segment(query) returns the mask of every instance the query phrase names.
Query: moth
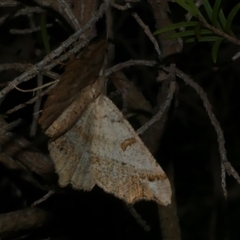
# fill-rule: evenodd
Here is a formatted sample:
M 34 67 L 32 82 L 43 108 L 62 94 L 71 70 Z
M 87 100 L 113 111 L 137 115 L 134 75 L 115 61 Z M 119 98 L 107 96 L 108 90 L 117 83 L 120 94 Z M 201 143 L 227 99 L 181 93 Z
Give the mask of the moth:
M 59 186 L 64 187 L 71 184 L 74 189 L 90 191 L 96 184 L 105 191 L 112 194 L 130 204 L 134 203 L 141 200 L 153 200 L 162 205 L 168 205 L 171 201 L 171 189 L 169 181 L 166 175 L 144 144 L 136 132 L 120 111 L 110 99 L 102 93 L 102 81 L 99 77 L 95 82 L 84 88 L 74 100 L 58 117 L 44 132 L 53 139 L 48 142 L 49 151 L 55 165 L 56 172 L 59 177 Z M 66 128 L 71 122 L 71 127 Z

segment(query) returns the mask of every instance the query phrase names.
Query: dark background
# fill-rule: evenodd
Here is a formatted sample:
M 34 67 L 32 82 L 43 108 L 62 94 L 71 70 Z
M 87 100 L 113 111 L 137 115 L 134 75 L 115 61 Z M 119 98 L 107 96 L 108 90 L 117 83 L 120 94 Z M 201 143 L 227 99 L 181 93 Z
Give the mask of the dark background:
M 199 97 L 196 92 L 177 78 L 178 90 L 175 96 L 176 104 L 172 104 L 159 150 L 156 154 L 156 158 L 160 164 L 174 163 L 174 178 L 178 215 L 182 235 L 182 239 L 218 239 L 240 239 L 239 225 L 240 219 L 240 187 L 232 177 L 227 177 L 228 198 L 224 199 L 221 187 L 220 168 L 220 160 L 216 134 Z M 157 208 L 154 202 L 140 202 L 135 205 L 137 211 L 152 229 L 147 233 L 136 221 L 127 208 L 125 203 L 104 192 L 97 187 L 91 192 L 74 191 L 70 188 L 63 192 L 55 195 L 39 205 L 39 207 L 53 213 L 54 219 L 44 227 L 6 234 L 2 239 L 60 239 L 97 238 L 114 239 L 161 239 Z M 165 61 L 175 62 L 177 67 L 192 77 L 198 84 L 204 88 L 213 107 L 213 111 L 220 123 L 226 140 L 227 157 L 234 167 L 239 172 L 240 143 L 239 114 L 240 103 L 239 94 L 240 86 L 239 79 L 240 75 L 239 60 L 232 62 L 231 57 L 240 50 L 238 46 L 227 42 L 221 45 L 219 52 L 217 64 L 212 63 L 211 52 L 211 43 L 197 43 L 184 44 L 183 52 Z M 44 57 L 44 49 L 40 33 L 35 33 L 23 35 L 12 35 L 8 29 L 23 29 L 28 27 L 28 21 L 26 17 L 18 17 L 13 19 L 9 18 L 0 28 L 0 64 L 17 62 L 34 64 Z M 157 56 L 151 43 L 143 31 L 131 16 L 131 10 L 123 11 L 114 10 L 114 42 L 116 49 L 114 64 L 131 59 L 138 59 L 157 60 Z M 25 208 L 45 194 L 20 178 L 17 173 L 9 170 L 0 164 L 0 213 L 5 213 Z M 154 107 L 156 103 L 159 84 L 156 83 L 157 69 L 152 69 L 145 67 L 132 67 L 123 71 L 126 75 L 144 94 Z M 29 126 L 32 120 L 33 106 L 30 105 L 8 116 L 5 121 L 10 122 L 19 118 L 23 119 L 21 126 L 15 128 L 14 132 L 22 135 L 31 141 L 35 141 L 41 134 L 40 127 L 37 135 L 33 140 L 29 136 Z M 54 22 L 55 14 L 48 12 L 47 21 L 54 23 L 54 27 L 48 29 L 51 49 L 55 48 L 72 33 L 70 29 Z M 3 100 L 0 107 L 0 114 L 4 114 L 9 109 L 20 103 L 32 98 L 32 93 L 23 93 L 13 89 Z M 156 30 L 153 14 L 146 0 L 140 3 L 132 4 L 133 8 L 150 28 L 152 32 Z M 183 20 L 185 12 L 174 3 L 170 3 L 171 17 L 174 23 Z M 0 84 L 12 81 L 19 73 L 12 70 L 1 72 Z M 226 16 L 238 1 L 223 1 L 223 10 Z M 239 23 L 240 15 L 236 14 L 232 28 L 237 38 L 240 32 Z M 34 79 L 19 85 L 20 88 L 27 89 L 37 86 Z M 105 33 L 104 18 L 98 22 L 99 35 Z M 1 16 L 12 12 L 15 8 L 0 8 Z M 47 140 L 39 148 L 46 149 Z M 55 68 L 58 73 L 62 72 L 62 68 Z M 36 13 L 35 20 L 39 22 L 39 17 Z

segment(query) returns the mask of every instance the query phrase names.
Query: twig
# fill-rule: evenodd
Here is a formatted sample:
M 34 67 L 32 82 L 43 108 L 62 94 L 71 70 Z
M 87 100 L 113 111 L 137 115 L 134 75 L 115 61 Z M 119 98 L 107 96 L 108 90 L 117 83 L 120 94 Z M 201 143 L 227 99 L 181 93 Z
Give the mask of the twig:
M 240 52 L 238 52 L 232 57 L 232 61 L 233 61 L 237 60 L 240 56 Z
M 80 25 L 77 18 L 75 17 L 73 13 L 69 7 L 69 5 L 64 1 L 66 0 L 57 0 L 58 3 L 66 14 L 71 22 L 73 27 L 74 27 L 75 30 L 78 30 L 80 27 Z
M 19 5 L 19 3 L 15 1 L 7 0 L 5 1 L 1 1 L 0 3 L 0 7 L 11 7 Z
M 130 8 L 131 8 L 131 7 L 130 3 L 127 3 L 123 6 L 112 2 L 111 5 L 113 7 L 119 10 L 124 11 Z
M 107 34 L 107 39 L 114 39 L 113 27 L 113 23 L 112 8 L 109 8 L 106 12 L 106 18 Z M 115 47 L 114 45 L 110 40 L 107 44 L 107 62 L 108 66 L 111 66 L 114 59 L 115 53 Z
M 11 109 L 6 112 L 6 114 L 10 114 L 16 111 L 25 107 L 25 106 L 33 103 L 41 97 L 45 95 L 47 93 L 58 84 L 56 83 L 52 85 L 41 93 L 41 94 L 35 97 L 24 103 L 18 105 Z
M 31 205 L 31 207 L 35 207 L 41 203 L 45 201 L 55 193 L 55 191 L 53 190 L 49 190 L 47 194 L 46 194 L 42 197 L 36 201 Z
M 12 16 L 10 17 L 12 18 L 17 17 L 23 15 L 25 15 L 29 13 L 41 13 L 45 11 L 42 8 L 38 7 L 26 7 L 28 8 L 21 9 L 18 11 Z M 0 25 L 11 15 L 7 14 L 0 18 Z
M 105 76 L 108 76 L 115 72 L 127 67 L 133 66 L 137 66 L 142 65 L 152 67 L 156 66 L 158 63 L 155 61 L 139 60 L 131 60 L 121 63 L 118 64 L 106 70 Z
M 217 138 L 219 147 L 219 151 L 221 160 L 221 168 L 222 182 L 222 186 L 225 198 L 227 196 L 226 183 L 225 172 L 226 170 L 228 174 L 233 176 L 237 181 L 240 185 L 240 177 L 238 173 L 236 171 L 231 165 L 227 158 L 225 146 L 225 141 L 224 137 L 223 132 L 219 123 L 212 110 L 212 107 L 208 99 L 206 94 L 202 88 L 187 75 L 185 74 L 181 71 L 177 69 L 176 70 L 176 75 L 180 78 L 187 84 L 191 86 L 198 94 L 202 100 L 207 113 L 215 130 L 217 134 Z M 169 68 L 167 67 L 163 67 L 161 68 L 169 72 Z
M 41 29 L 38 25 L 37 27 L 35 27 L 28 29 L 10 29 L 10 33 L 13 34 L 29 34 L 34 32 L 41 31 Z M 46 24 L 47 29 L 48 28 L 53 26 L 53 24 Z
M 151 32 L 149 28 L 142 20 L 138 15 L 137 13 L 132 13 L 132 15 L 138 23 L 144 30 L 144 31 L 149 38 L 150 40 L 153 44 L 155 49 L 158 54 L 159 58 L 161 58 L 161 52 L 158 44 L 156 40 Z
M 142 218 L 132 205 L 127 205 L 127 208 L 128 210 L 140 226 L 146 231 L 150 231 L 151 229 L 149 225 L 147 225 L 147 224 Z
M 27 81 L 35 76 L 39 73 L 40 69 L 43 70 L 45 66 L 49 63 L 49 59 L 53 59 L 58 56 L 64 51 L 63 49 L 68 47 L 79 38 L 80 35 L 94 24 L 99 18 L 103 16 L 104 12 L 108 9 L 110 3 L 108 2 L 104 2 L 100 7 L 98 11 L 94 15 L 88 22 L 88 23 L 72 35 L 65 41 L 61 44 L 63 45 L 59 47 L 46 56 L 44 59 L 32 67 L 27 71 L 22 74 L 18 77 L 13 80 L 9 85 L 0 91 L 0 98 L 1 98 L 14 88 L 16 86 L 22 82 L 23 82 Z M 53 67 L 57 65 L 57 63 L 53 66 Z M 46 67 L 45 70 L 47 69 Z
M 8 63 L 4 64 L 0 64 L 0 72 L 5 71 L 12 69 L 14 69 L 18 71 L 22 72 L 28 69 L 28 67 L 29 69 L 31 65 L 30 64 L 14 63 Z
M 138 134 L 142 134 L 145 131 L 153 124 L 157 121 L 159 121 L 162 117 L 165 112 L 165 111 L 170 105 L 172 101 L 176 87 L 176 84 L 173 80 L 170 84 L 167 97 L 157 114 L 149 121 L 145 124 L 139 129 L 137 131 Z
M 10 131 L 15 127 L 19 125 L 22 121 L 22 119 L 18 119 L 14 121 L 7 124 L 3 126 L 2 125 L 1 123 L 1 127 L 4 132 L 9 132 Z M 2 123 L 2 120 L 1 121 Z
M 36 102 L 35 101 L 34 110 L 33 119 L 30 129 L 30 137 L 34 137 L 35 136 L 37 131 L 37 127 L 38 123 L 37 123 L 39 116 L 39 111 L 41 106 L 41 102 L 42 98 L 38 98 Z M 37 96 L 41 95 L 42 91 L 42 90 L 41 86 L 42 88 L 43 79 L 43 75 L 39 74 L 37 78 L 37 82 L 39 87 L 38 88 L 37 93 L 36 91 L 36 96 Z

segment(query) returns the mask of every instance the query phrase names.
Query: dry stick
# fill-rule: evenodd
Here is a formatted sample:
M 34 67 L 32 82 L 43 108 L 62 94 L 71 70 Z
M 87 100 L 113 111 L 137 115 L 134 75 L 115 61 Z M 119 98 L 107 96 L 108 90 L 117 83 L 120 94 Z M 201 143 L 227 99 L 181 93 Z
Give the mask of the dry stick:
M 141 2 L 141 0 L 125 0 L 125 2 L 133 2 L 131 3 Z
M 236 171 L 231 165 L 231 164 L 227 159 L 225 145 L 224 147 L 225 141 L 223 133 L 223 132 L 217 119 L 213 113 L 212 111 L 212 107 L 208 99 L 206 94 L 202 88 L 187 75 L 185 74 L 181 71 L 177 69 L 176 68 L 176 73 L 178 77 L 182 79 L 182 80 L 193 88 L 198 94 L 202 100 L 207 113 L 215 130 L 217 134 L 217 138 L 219 146 L 219 150 L 221 161 L 222 181 L 222 186 L 225 198 L 227 195 L 226 187 L 225 170 L 227 170 L 228 174 L 233 176 L 237 181 L 240 185 L 240 177 L 238 173 Z M 169 68 L 167 67 L 163 67 L 161 68 L 169 72 Z
M 123 6 L 115 3 L 111 3 L 111 6 L 119 10 L 124 11 L 130 8 L 131 8 L 131 7 L 130 3 L 127 3 Z
M 41 85 L 35 88 L 27 90 L 21 89 L 17 87 L 14 88 L 21 92 L 34 92 L 42 89 L 55 83 L 58 83 L 59 81 L 60 80 L 57 80 L 50 82 L 43 85 Z
M 30 129 L 30 136 L 32 137 L 36 135 L 38 122 L 40 108 L 41 106 L 41 102 L 42 98 L 38 98 L 36 102 L 35 101 L 34 110 L 33 119 Z M 43 82 L 43 75 L 39 74 L 37 80 L 38 86 L 41 87 Z M 42 88 L 41 88 L 37 90 L 36 95 L 37 96 L 41 95 L 42 91 Z
M 80 27 L 80 25 L 77 18 L 75 16 L 69 7 L 69 5 L 64 1 L 66 0 L 57 0 L 58 3 L 66 14 L 71 22 L 73 27 L 74 27 L 75 30 L 78 30 Z
M 22 72 L 26 70 L 31 66 L 30 64 L 14 63 L 8 63 L 4 64 L 0 64 L 0 72 L 5 71 L 12 69 L 14 69 L 18 71 Z
M 29 29 L 10 29 L 10 33 L 13 34 L 27 34 L 39 31 L 42 29 L 38 26 L 37 27 L 33 27 Z M 47 29 L 48 28 L 53 26 L 53 24 L 46 24 Z
M 21 9 L 14 14 L 11 18 L 17 17 L 23 15 L 25 15 L 29 13 L 40 13 L 45 12 L 42 8 L 38 7 L 26 7 L 28 8 Z M 0 18 L 0 26 L 9 16 L 9 14 L 7 14 Z
M 9 123 L 4 126 L 1 126 L 2 130 L 5 130 L 3 131 L 7 132 L 11 131 L 14 127 L 19 126 L 22 121 L 22 119 L 18 119 Z
M 31 207 L 35 207 L 41 203 L 45 201 L 55 193 L 55 191 L 53 190 L 49 190 L 47 194 L 46 194 L 42 197 L 34 202 L 31 206 Z
M 168 90 L 168 94 L 165 101 L 164 102 L 157 114 L 149 121 L 140 128 L 137 131 L 138 134 L 142 134 L 145 131 L 153 124 L 157 121 L 159 121 L 162 117 L 166 110 L 170 105 L 172 101 L 176 87 L 176 85 L 175 81 L 171 81 L 170 84 L 170 86 Z
M 0 2 L 0 7 L 11 7 L 19 5 L 21 3 L 15 2 L 17 1 L 6 0 L 5 2 L 3 1 Z
M 158 63 L 156 61 L 140 60 L 131 60 L 121 63 L 117 64 L 114 66 L 106 70 L 105 76 L 108 76 L 115 72 L 127 67 L 133 66 L 137 66 L 142 65 L 152 67 L 156 66 Z
M 59 47 L 46 56 L 44 59 L 16 78 L 6 87 L 2 90 L 0 92 L 0 99 L 4 96 L 16 86 L 22 82 L 28 81 L 28 80 L 32 78 L 38 74 L 40 69 L 43 69 L 45 65 L 49 64 L 49 59 L 54 59 L 55 57 L 60 55 L 63 51 L 63 47 L 65 48 L 69 47 L 72 43 L 76 41 L 82 33 L 93 25 L 99 18 L 103 16 L 104 12 L 108 9 L 110 2 L 106 2 L 101 5 L 99 9 L 88 22 L 86 25 L 77 31 L 72 35 L 65 41 L 61 44 L 63 45 Z M 58 65 L 56 63 L 54 66 Z
M 47 93 L 57 85 L 57 83 L 54 84 L 50 86 L 50 87 L 43 91 L 42 92 L 41 94 L 35 97 L 24 103 L 18 105 L 11 109 L 6 112 L 6 114 L 10 114 L 16 111 L 25 107 L 25 106 L 33 103 L 41 97 L 45 95 Z
M 80 50 L 88 45 L 89 45 L 89 41 L 96 35 L 93 34 L 91 35 L 89 35 L 87 39 L 80 41 L 82 42 L 76 43 L 76 44 L 73 49 L 70 50 L 66 53 L 62 55 L 58 58 L 53 61 L 55 62 L 50 63 L 46 66 L 44 68 L 45 71 L 50 72 L 49 70 L 53 68 L 55 65 L 56 67 L 56 62 L 60 63 L 66 61 L 64 60 L 68 59 L 74 54 L 80 51 Z M 64 49 L 64 46 L 61 47 Z
M 112 8 L 109 8 L 107 12 L 106 10 L 106 19 L 107 35 L 107 39 L 114 39 L 113 26 L 113 19 Z M 115 48 L 113 43 L 112 42 L 108 42 L 107 45 L 107 64 L 110 65 L 111 65 L 114 59 L 115 53 Z M 112 6 L 112 3 L 111 4 Z
M 155 49 L 158 54 L 159 58 L 161 57 L 161 52 L 158 44 L 156 40 L 151 32 L 149 28 L 141 19 L 138 15 L 137 13 L 132 13 L 132 15 L 136 20 L 140 26 L 144 29 L 144 31 L 149 38 L 152 43 L 153 43 Z
M 128 204 L 126 205 L 128 210 L 137 222 L 145 231 L 149 231 L 151 230 L 150 226 L 147 225 L 147 224 L 141 217 L 135 209 L 133 205 Z
M 240 52 L 238 52 L 232 57 L 232 61 L 236 61 L 240 56 Z

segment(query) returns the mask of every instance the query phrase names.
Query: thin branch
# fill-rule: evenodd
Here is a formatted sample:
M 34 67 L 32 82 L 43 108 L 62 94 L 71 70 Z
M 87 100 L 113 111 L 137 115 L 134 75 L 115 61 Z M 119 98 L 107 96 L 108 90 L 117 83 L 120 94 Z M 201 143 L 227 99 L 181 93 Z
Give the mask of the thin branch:
M 34 32 L 41 31 L 41 27 L 37 26 L 38 27 L 35 27 L 27 29 L 10 29 L 10 33 L 13 34 L 29 34 Z M 46 24 L 46 27 L 49 28 L 53 26 L 53 24 Z
M 43 70 L 45 66 L 49 63 L 50 59 L 53 59 L 61 54 L 61 53 L 65 50 L 63 49 L 68 47 L 79 38 L 80 35 L 98 21 L 98 19 L 102 17 L 105 12 L 108 8 L 110 3 L 108 2 L 104 2 L 100 7 L 98 11 L 94 15 L 88 22 L 85 26 L 81 28 L 67 39 L 67 40 L 63 42 L 61 46 L 56 49 L 49 54 L 41 61 L 22 74 L 16 78 L 6 87 L 0 91 L 0 99 L 4 96 L 16 86 L 22 82 L 25 82 L 34 77 L 39 73 L 40 69 Z M 57 65 L 57 63 L 55 63 L 53 67 Z M 46 67 L 45 70 L 47 69 Z
M 17 87 L 14 88 L 21 92 L 34 92 L 42 89 L 55 83 L 58 83 L 59 81 L 60 80 L 57 80 L 50 82 L 43 85 L 41 85 L 35 88 L 27 90 L 21 89 Z
M 152 125 L 156 122 L 160 120 L 168 107 L 169 107 L 171 103 L 176 89 L 176 85 L 175 81 L 171 81 L 170 84 L 170 86 L 168 90 L 168 94 L 165 101 L 164 102 L 160 108 L 160 109 L 156 115 L 149 121 L 140 128 L 137 131 L 137 132 L 139 135 L 141 134 L 145 131 Z
M 42 8 L 38 7 L 27 7 L 23 9 L 21 9 L 18 11 L 12 16 L 10 17 L 12 18 L 17 17 L 22 15 L 26 15 L 30 13 L 40 13 L 45 12 Z M 11 15 L 7 14 L 0 18 L 0 25 Z
M 42 98 L 38 98 L 36 102 L 35 103 L 34 107 L 34 111 L 32 123 L 30 129 L 30 137 L 34 137 L 36 135 L 38 122 L 37 122 L 39 117 L 39 113 L 41 105 Z M 37 92 L 36 93 L 37 98 L 40 94 L 41 96 L 42 91 L 43 75 L 39 74 L 37 78 L 38 88 Z
M 144 31 L 149 38 L 150 40 L 153 44 L 155 49 L 158 54 L 159 58 L 161 58 L 161 52 L 158 44 L 152 33 L 149 28 L 142 20 L 138 15 L 137 13 L 132 13 L 132 15 L 138 23 L 144 30 Z
M 158 63 L 155 61 L 139 60 L 131 60 L 121 63 L 118 64 L 106 70 L 105 76 L 108 76 L 115 72 L 116 72 L 124 68 L 132 66 L 137 66 L 142 65 L 152 67 L 156 66 Z
M 69 7 L 69 5 L 64 1 L 66 0 L 57 0 L 58 3 L 66 14 L 71 22 L 73 27 L 74 27 L 75 30 L 78 30 L 80 27 L 80 25 L 77 18 L 75 17 L 73 13 Z
M 236 61 L 240 56 L 240 52 L 238 52 L 232 57 L 232 61 Z
M 34 202 L 31 206 L 31 207 L 35 207 L 41 203 L 45 201 L 55 193 L 55 191 L 53 190 L 49 190 L 47 194 L 46 194 L 42 197 Z
M 14 69 L 18 71 L 22 72 L 28 69 L 28 67 L 29 69 L 31 65 L 30 64 L 14 63 L 7 63 L 5 64 L 0 64 L 0 72 L 9 70 Z
M 18 105 L 11 109 L 6 112 L 6 114 L 10 114 L 18 110 L 23 108 L 27 105 L 33 104 L 33 103 L 46 94 L 58 84 L 56 83 L 50 86 L 50 87 L 43 91 L 42 92 L 40 95 L 36 96 L 28 101 L 24 103 Z
M 130 8 L 131 8 L 131 7 L 130 3 L 127 3 L 123 6 L 112 2 L 111 5 L 113 7 L 121 11 L 124 11 Z
M 7 0 L 5 1 L 1 1 L 0 3 L 0 7 L 13 7 L 19 5 L 19 3 L 15 1 Z
M 223 131 L 219 123 L 212 110 L 212 107 L 208 99 L 206 94 L 202 88 L 187 75 L 181 71 L 177 69 L 176 70 L 176 75 L 180 78 L 187 84 L 191 86 L 198 94 L 202 100 L 207 113 L 216 132 L 219 147 L 219 151 L 221 160 L 222 180 L 222 186 L 225 198 L 227 195 L 226 184 L 225 173 L 226 170 L 228 174 L 233 176 L 237 181 L 240 185 L 240 177 L 236 170 L 232 167 L 230 162 L 228 161 L 225 146 L 225 141 Z M 163 67 L 161 68 L 165 70 L 168 72 L 170 71 L 168 67 Z
M 127 207 L 128 211 L 129 211 L 136 221 L 144 230 L 148 232 L 149 231 L 151 230 L 150 226 L 148 225 L 147 224 L 142 218 L 132 205 L 127 205 Z

